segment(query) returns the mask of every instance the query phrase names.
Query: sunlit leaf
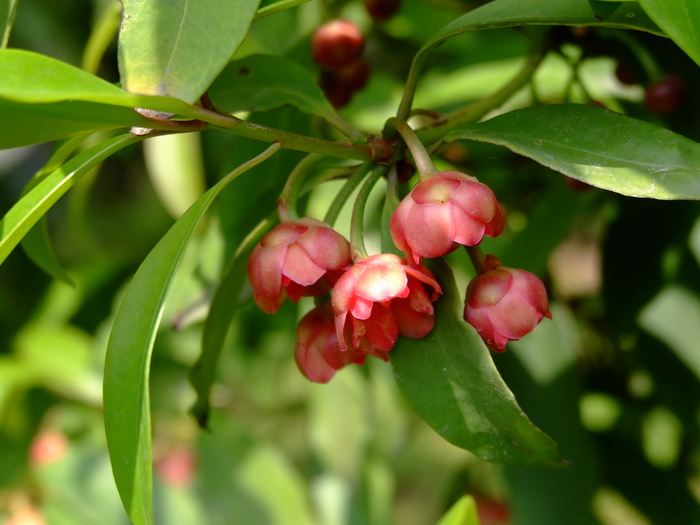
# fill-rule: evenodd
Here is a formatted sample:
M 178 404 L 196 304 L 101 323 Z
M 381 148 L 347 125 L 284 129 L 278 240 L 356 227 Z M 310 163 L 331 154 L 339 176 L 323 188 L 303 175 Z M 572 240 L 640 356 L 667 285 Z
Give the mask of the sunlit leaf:
M 261 0 L 176 0 L 168 2 L 155 2 L 148 0 L 123 0 L 123 17 L 119 40 L 119 65 L 122 87 L 129 92 L 152 95 L 168 95 L 191 103 L 196 102 L 228 62 L 244 38 Z
M 698 64 L 700 64 L 700 3 L 695 0 L 639 0 L 639 3 L 653 21 L 684 51 Z
M 543 165 L 591 185 L 629 196 L 662 199 L 700 199 L 700 144 L 661 127 L 591 105 L 571 105 L 530 107 L 510 112 L 486 121 L 468 126 L 449 134 L 446 140 L 469 139 L 505 146 L 517 153 L 529 157 Z
M 81 177 L 96 165 L 120 149 L 141 139 L 141 137 L 129 134 L 124 134 L 99 144 L 78 155 L 45 178 L 15 204 L 0 221 L 0 264 L 4 260 L 25 235 L 60 197 Z
M 128 107 L 143 107 L 156 110 L 187 114 L 189 106 L 181 101 L 166 97 L 141 96 L 129 93 L 100 78 L 64 62 L 33 52 L 17 49 L 0 49 L 0 70 L 4 72 L 0 77 L 0 98 L 27 103 L 47 103 L 67 101 L 80 101 Z
M 471 452 L 484 460 L 504 463 L 545 466 L 561 466 L 557 445 L 532 423 L 522 411 L 495 367 L 489 351 L 474 329 L 462 320 L 461 313 L 463 307 L 450 268 L 442 261 L 438 269 L 438 277 L 444 293 L 436 304 L 435 328 L 423 339 L 400 338 L 391 353 L 391 361 L 399 388 L 415 412 L 447 441 Z
M 200 135 L 196 133 L 182 133 L 155 137 L 150 139 L 144 143 L 144 158 L 150 179 L 164 206 L 173 217 L 179 217 L 205 191 L 205 179 L 200 140 Z
M 127 512 L 136 525 L 153 524 L 152 485 L 152 464 L 149 391 L 150 359 L 167 292 L 188 245 L 200 221 L 216 197 L 231 181 L 278 150 L 280 145 L 273 145 L 262 154 L 237 168 L 199 198 L 162 238 L 141 264 L 125 294 L 116 316 L 108 344 L 104 382 L 104 412 L 106 436 L 116 484 Z
M 477 511 L 476 504 L 473 497 L 468 495 L 465 495 L 458 500 L 439 521 L 436 525 L 480 525 L 480 522 Z

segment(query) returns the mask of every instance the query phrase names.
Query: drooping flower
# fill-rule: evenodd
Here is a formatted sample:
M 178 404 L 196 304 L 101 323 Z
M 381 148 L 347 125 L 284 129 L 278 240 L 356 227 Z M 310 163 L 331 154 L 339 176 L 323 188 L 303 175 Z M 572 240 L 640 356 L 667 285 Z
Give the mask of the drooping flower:
M 473 279 L 468 285 L 465 302 L 464 319 L 475 328 L 491 351 L 504 352 L 506 343 L 511 340 L 517 340 L 533 330 L 544 316 L 551 319 L 546 291 L 543 283 L 533 274 L 523 270 L 504 267 L 496 257 L 488 254 L 485 261 L 486 271 Z
M 405 259 L 393 254 L 381 254 L 368 257 L 353 266 L 338 280 L 333 289 L 332 300 L 337 336 L 342 350 L 353 348 L 364 352 L 373 347 L 386 352 L 393 347 L 399 335 L 416 338 L 423 337 L 432 330 L 434 323 L 434 311 L 433 304 L 441 290 L 432 273 L 424 266 L 410 267 Z
M 253 251 L 248 263 L 248 274 L 254 293 L 254 298 L 258 306 L 267 313 L 275 313 L 287 296 L 294 303 L 304 296 L 315 296 L 327 292 L 342 272 L 350 263 L 350 248 L 347 240 L 325 223 L 311 218 L 302 219 L 282 223 L 266 234 Z
M 295 360 L 300 371 L 310 381 L 318 383 L 326 383 L 335 376 L 336 371 L 350 364 L 364 364 L 367 356 L 371 355 L 386 360 L 386 353 L 372 348 L 367 348 L 367 352 L 351 348 L 341 350 L 335 328 L 334 317 L 330 302 L 318 307 L 316 307 L 304 316 L 297 326 L 296 337 Z
M 504 226 L 503 212 L 492 190 L 474 178 L 456 171 L 443 171 L 426 178 L 417 184 L 413 189 L 401 202 L 392 215 L 390 226 L 391 235 L 396 246 L 407 254 L 408 258 L 419 264 L 421 257 L 434 258 L 450 253 L 460 245 L 472 246 L 480 243 L 484 235 L 495 237 L 502 233 Z

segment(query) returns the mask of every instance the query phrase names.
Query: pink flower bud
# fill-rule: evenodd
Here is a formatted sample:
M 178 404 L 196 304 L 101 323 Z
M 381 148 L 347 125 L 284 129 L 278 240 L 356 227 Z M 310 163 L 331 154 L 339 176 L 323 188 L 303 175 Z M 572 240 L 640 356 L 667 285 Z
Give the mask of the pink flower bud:
M 352 348 L 364 351 L 373 347 L 387 352 L 393 347 L 399 334 L 414 338 L 421 338 L 428 334 L 434 325 L 434 309 L 433 304 L 441 290 L 432 273 L 424 266 L 410 267 L 402 257 L 391 254 L 369 256 L 353 266 L 337 281 L 332 294 L 332 305 L 335 316 L 336 333 L 342 350 Z
M 486 271 L 472 280 L 467 289 L 464 316 L 465 321 L 474 326 L 479 334 L 490 349 L 497 352 L 504 352 L 506 343 L 511 340 L 517 340 L 533 330 L 543 317 L 551 318 L 546 291 L 542 282 L 532 273 L 522 270 L 503 267 L 498 259 L 489 254 L 485 260 Z
M 418 183 L 402 201 L 393 213 L 390 224 L 391 235 L 396 246 L 403 251 L 418 264 L 421 257 L 434 258 L 450 253 L 460 245 L 472 246 L 480 243 L 484 235 L 495 237 L 502 233 L 504 226 L 503 212 L 492 190 L 472 177 L 455 171 L 444 171 L 430 176 Z
M 56 430 L 46 430 L 38 433 L 32 442 L 29 451 L 29 461 L 31 465 L 38 466 L 49 464 L 54 462 L 64 457 L 68 450 L 68 441 L 62 433 Z
M 298 326 L 296 334 L 297 338 L 295 353 L 295 360 L 300 371 L 310 381 L 318 383 L 327 383 L 335 375 L 336 371 L 349 364 L 364 364 L 367 355 L 373 355 L 382 359 L 386 360 L 386 352 L 370 349 L 367 353 L 353 348 L 342 351 L 339 345 L 334 323 L 333 312 L 329 302 L 312 310 L 303 317 Z
M 293 302 L 297 302 L 300 297 L 320 295 L 328 291 L 343 269 L 350 264 L 350 246 L 346 239 L 323 222 L 310 218 L 303 218 L 296 221 L 283 222 L 263 237 L 259 245 L 254 248 L 248 263 L 248 274 L 254 293 L 254 298 L 258 306 L 267 313 L 276 313 L 286 296 Z

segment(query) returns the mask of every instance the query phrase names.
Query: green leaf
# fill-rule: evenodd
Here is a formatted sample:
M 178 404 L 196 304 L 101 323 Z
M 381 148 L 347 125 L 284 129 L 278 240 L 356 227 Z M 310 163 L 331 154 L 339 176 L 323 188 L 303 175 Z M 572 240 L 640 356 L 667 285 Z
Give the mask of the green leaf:
M 78 155 L 56 170 L 40 182 L 14 205 L 0 221 L 0 264 L 6 259 L 9 254 L 25 235 L 60 197 L 81 177 L 96 165 L 115 152 L 130 144 L 138 141 L 143 138 L 129 134 L 125 134 L 106 141 L 95 146 Z
M 150 359 L 167 292 L 188 244 L 200 221 L 218 194 L 234 179 L 278 150 L 281 145 L 275 144 L 257 157 L 238 167 L 199 198 L 162 238 L 141 264 L 127 290 L 117 313 L 108 343 L 103 390 L 105 428 L 115 481 L 127 513 L 136 525 L 153 524 L 152 495 L 152 465 L 149 390 Z
M 284 10 L 289 9 L 310 1 L 311 0 L 281 0 L 269 4 L 264 7 L 260 8 L 256 14 L 255 19 L 256 21 L 267 16 L 271 15 Z
M 97 77 L 66 63 L 29 51 L 14 49 L 0 49 L 0 111 L 0 121 L 4 124 L 0 132 L 0 149 L 22 146 L 55 140 L 89 132 L 135 126 L 149 128 L 153 124 L 132 108 L 147 108 L 156 111 L 178 114 L 188 117 L 195 117 L 192 107 L 179 100 L 167 97 L 157 97 L 131 94 Z
M 210 409 L 209 401 L 211 389 L 215 381 L 217 364 L 226 337 L 238 306 L 238 299 L 247 280 L 247 263 L 251 252 L 260 239 L 276 223 L 276 210 L 272 216 L 262 222 L 243 240 L 223 278 L 219 284 L 210 304 L 209 313 L 205 322 L 202 337 L 202 353 L 190 370 L 190 381 L 197 395 L 197 399 L 190 411 L 202 428 L 207 427 Z
M 700 199 L 700 144 L 661 127 L 591 105 L 578 105 L 568 104 L 525 108 L 507 113 L 484 122 L 474 124 L 449 134 L 445 140 L 471 139 L 504 146 L 568 176 L 598 187 L 629 196 L 662 199 Z
M 21 240 L 22 247 L 31 260 L 56 280 L 72 285 L 72 281 L 57 259 L 50 241 L 46 216 L 42 216 Z M 87 136 L 81 136 L 64 141 L 57 146 L 48 161 L 43 167 L 25 187 L 22 197 L 52 172 L 59 168 L 84 143 Z
M 123 0 L 123 15 L 119 41 L 119 66 L 123 88 L 129 92 L 153 95 L 168 95 L 191 103 L 196 102 L 228 62 L 246 35 L 261 0 L 175 0 L 164 2 L 155 2 L 148 0 Z
M 392 351 L 391 361 L 399 388 L 411 406 L 435 431 L 452 444 L 470 451 L 483 460 L 535 466 L 561 466 L 557 446 L 551 439 L 534 425 L 521 410 L 512 394 L 496 370 L 489 351 L 473 328 L 461 318 L 462 305 L 451 270 L 443 260 L 439 260 L 438 277 L 443 289 L 443 295 L 436 304 L 435 328 L 423 339 L 400 338 Z
M 700 3 L 695 0 L 639 0 L 639 3 L 653 21 L 693 60 L 700 65 Z
M 65 282 L 67 284 L 73 284 L 71 279 L 58 260 L 53 249 L 50 239 L 48 229 L 48 224 L 45 215 L 31 228 L 23 238 L 21 242 L 25 252 L 32 261 L 54 279 Z
M 594 16 L 600 20 L 603 20 L 609 17 L 619 8 L 620 2 L 616 0 L 615 1 L 609 0 L 587 0 L 594 14 Z
M 100 78 L 64 62 L 33 52 L 17 49 L 0 49 L 0 69 L 3 73 L 0 77 L 0 98 L 25 103 L 50 103 L 68 101 L 91 102 L 132 108 L 136 107 L 147 108 L 159 111 L 176 113 L 186 116 L 192 116 L 191 106 L 179 100 L 168 97 L 146 96 L 129 93 Z
M 480 521 L 478 516 L 476 504 L 473 497 L 469 495 L 465 495 L 460 498 L 448 511 L 440 520 L 436 525 L 480 525 Z
M 143 143 L 144 157 L 150 180 L 156 192 L 164 206 L 173 217 L 180 217 L 193 202 L 205 192 L 205 176 L 199 133 L 180 133 L 154 137 Z
M 659 35 L 664 34 L 649 18 L 636 2 L 624 2 L 609 18 L 602 20 L 596 18 L 588 0 L 540 0 L 536 2 L 530 2 L 519 0 L 494 0 L 453 20 L 423 45 L 414 58 L 406 84 L 406 88 L 399 113 L 400 116 L 407 116 L 410 112 L 413 95 L 419 74 L 428 60 L 431 51 L 449 39 L 469 31 L 529 25 L 597 26 L 644 31 Z
M 565 25 L 584 26 L 589 25 L 643 31 L 663 36 L 663 32 L 656 26 L 636 3 L 628 2 L 621 6 L 610 18 L 603 20 L 596 18 L 588 0 L 544 0 L 534 3 L 517 0 L 495 0 L 456 19 L 441 30 L 423 46 L 418 55 L 450 38 L 468 31 L 492 28 L 510 27 L 524 25 Z
M 280 56 L 268 55 L 252 55 L 243 59 L 231 62 L 212 85 L 209 94 L 214 104 L 227 112 L 248 111 L 265 111 L 287 105 L 291 105 L 304 112 L 319 116 L 342 130 L 345 122 L 330 104 L 310 72 L 295 62 Z
M 0 48 L 6 47 L 9 37 L 15 16 L 18 3 L 18 0 L 0 0 Z
M 0 98 L 0 122 L 4 123 L 0 131 L 0 149 L 10 148 L 53 141 L 95 131 L 109 130 L 135 126 L 150 127 L 149 121 L 132 109 L 101 104 L 82 102 L 64 102 L 41 104 L 26 104 Z

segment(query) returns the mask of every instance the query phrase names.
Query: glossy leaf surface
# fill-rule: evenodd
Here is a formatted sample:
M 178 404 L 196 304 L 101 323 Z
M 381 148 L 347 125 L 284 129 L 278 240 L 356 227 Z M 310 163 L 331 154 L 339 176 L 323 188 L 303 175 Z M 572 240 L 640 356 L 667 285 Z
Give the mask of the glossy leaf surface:
M 513 464 L 545 466 L 561 466 L 556 444 L 532 423 L 522 411 L 495 367 L 489 351 L 473 328 L 463 321 L 461 313 L 463 307 L 450 268 L 442 261 L 437 274 L 444 293 L 436 304 L 436 320 L 434 329 L 423 339 L 400 338 L 391 353 L 391 361 L 399 388 L 417 414 L 445 439 L 455 445 L 470 451 L 483 460 Z
M 115 480 L 127 513 L 137 525 L 153 523 L 151 430 L 150 421 L 149 390 L 150 359 L 166 295 L 189 242 L 203 216 L 221 190 L 238 176 L 279 149 L 279 145 L 273 145 L 261 155 L 237 168 L 199 198 L 162 238 L 139 267 L 123 299 L 114 322 L 108 345 L 103 390 L 106 434 Z
M 639 0 L 639 3 L 653 21 L 682 49 L 698 64 L 700 64 L 700 3 L 695 0 Z
M 468 139 L 501 145 L 568 176 L 595 186 L 628 196 L 661 199 L 700 199 L 700 144 L 661 127 L 594 106 L 570 104 L 523 108 L 448 134 L 447 140 Z
M 119 64 L 122 87 L 129 92 L 152 95 L 168 95 L 191 103 L 197 101 L 227 63 L 244 38 L 261 0 L 178 0 L 167 2 L 155 2 L 148 0 L 124 0 L 122 25 L 119 38 Z
M 129 93 L 100 78 L 64 62 L 29 51 L 17 49 L 0 49 L 0 70 L 4 72 L 0 79 L 0 98 L 27 103 L 47 103 L 67 101 L 81 101 L 127 107 L 140 107 L 190 116 L 189 105 L 181 101 L 167 97 L 146 96 Z
M 299 110 L 319 116 L 334 124 L 341 118 L 327 100 L 310 72 L 295 62 L 280 56 L 268 55 L 253 55 L 230 63 L 214 83 L 208 93 L 216 106 L 228 112 L 247 111 L 265 111 L 288 105 L 295 107 Z

